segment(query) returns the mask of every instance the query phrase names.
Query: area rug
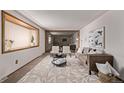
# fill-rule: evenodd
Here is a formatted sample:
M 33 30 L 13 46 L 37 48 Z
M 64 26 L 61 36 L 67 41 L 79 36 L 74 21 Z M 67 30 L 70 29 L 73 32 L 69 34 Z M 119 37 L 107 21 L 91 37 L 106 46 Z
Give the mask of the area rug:
M 67 59 L 67 65 L 63 67 L 58 67 L 51 63 L 51 61 L 54 59 L 48 55 L 49 56 L 47 56 L 37 65 L 23 77 L 17 82 L 20 83 L 96 83 L 100 82 L 97 76 L 95 75 L 88 75 L 88 66 L 82 65 L 80 65 L 80 61 L 76 58 L 75 57 L 71 57 L 67 56 L 66 61 Z

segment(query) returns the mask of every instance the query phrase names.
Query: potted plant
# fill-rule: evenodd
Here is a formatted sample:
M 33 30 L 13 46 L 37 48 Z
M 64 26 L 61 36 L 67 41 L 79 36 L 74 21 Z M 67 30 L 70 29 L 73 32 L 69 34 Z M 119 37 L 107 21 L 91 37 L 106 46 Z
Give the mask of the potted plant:
M 12 40 L 5 40 L 5 45 L 6 43 L 5 47 L 6 45 L 6 50 L 11 50 L 12 46 L 12 44 L 15 42 Z
M 34 40 L 34 36 L 32 34 L 31 41 L 31 46 L 34 46 L 35 45 Z

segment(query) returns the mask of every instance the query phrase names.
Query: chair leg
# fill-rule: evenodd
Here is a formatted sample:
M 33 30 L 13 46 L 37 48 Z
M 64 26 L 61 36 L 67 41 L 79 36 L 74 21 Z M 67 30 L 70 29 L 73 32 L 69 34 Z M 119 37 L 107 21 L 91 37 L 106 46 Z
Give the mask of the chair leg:
M 91 75 L 91 70 L 89 70 L 89 75 Z

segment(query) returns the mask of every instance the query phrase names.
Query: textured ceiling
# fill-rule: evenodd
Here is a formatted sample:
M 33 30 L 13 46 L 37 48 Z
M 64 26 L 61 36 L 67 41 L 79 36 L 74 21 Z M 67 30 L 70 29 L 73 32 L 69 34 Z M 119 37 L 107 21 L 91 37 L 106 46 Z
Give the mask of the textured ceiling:
M 102 15 L 107 11 L 103 10 L 19 10 L 21 11 L 16 11 L 18 12 L 25 16 L 39 25 L 44 28 L 48 30 L 79 30 L 83 27 L 90 23 L 91 22 L 95 19 Z

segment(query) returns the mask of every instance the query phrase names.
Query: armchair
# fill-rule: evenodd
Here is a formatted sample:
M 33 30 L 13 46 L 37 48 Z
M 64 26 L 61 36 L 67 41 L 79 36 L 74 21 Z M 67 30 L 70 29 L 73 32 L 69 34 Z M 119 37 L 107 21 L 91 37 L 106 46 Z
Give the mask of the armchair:
M 67 54 L 71 54 L 70 47 L 71 46 L 63 46 L 63 53 Z
M 52 46 L 52 51 L 49 53 L 52 55 L 59 53 L 59 46 Z

